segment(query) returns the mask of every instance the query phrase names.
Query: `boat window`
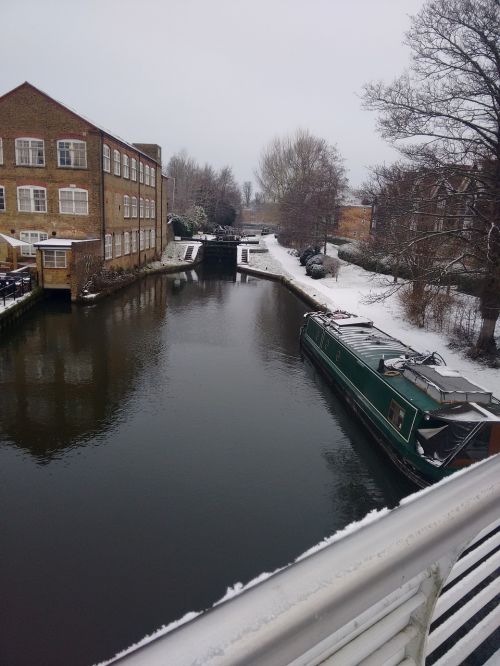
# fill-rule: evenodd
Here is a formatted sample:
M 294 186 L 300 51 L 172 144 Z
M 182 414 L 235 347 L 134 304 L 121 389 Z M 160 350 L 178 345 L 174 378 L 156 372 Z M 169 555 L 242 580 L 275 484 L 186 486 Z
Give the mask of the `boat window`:
M 404 422 L 405 412 L 398 403 L 392 400 L 389 407 L 388 417 L 391 422 L 397 429 L 401 431 Z

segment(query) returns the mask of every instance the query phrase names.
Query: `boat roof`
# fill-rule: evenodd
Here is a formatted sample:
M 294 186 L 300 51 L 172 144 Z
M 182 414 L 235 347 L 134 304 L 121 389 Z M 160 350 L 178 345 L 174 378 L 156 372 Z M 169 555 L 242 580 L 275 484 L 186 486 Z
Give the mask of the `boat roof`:
M 313 313 L 314 318 L 325 327 L 326 331 L 339 339 L 373 370 L 377 372 L 380 360 L 398 359 L 418 354 L 414 349 L 374 326 L 370 320 L 338 311 L 333 313 Z M 382 375 L 384 381 L 391 386 L 407 400 L 423 411 L 432 412 L 443 409 L 445 405 L 434 398 L 401 373 L 392 373 L 388 367 L 389 372 Z M 471 383 L 459 373 L 450 369 L 446 366 L 440 367 L 417 364 L 409 366 L 420 373 L 426 373 L 438 378 L 440 385 L 449 384 L 449 390 L 463 391 L 466 387 L 472 394 L 474 390 L 485 394 L 486 390 Z M 483 410 L 495 413 L 495 404 L 482 405 Z M 449 418 L 454 418 L 450 413 Z

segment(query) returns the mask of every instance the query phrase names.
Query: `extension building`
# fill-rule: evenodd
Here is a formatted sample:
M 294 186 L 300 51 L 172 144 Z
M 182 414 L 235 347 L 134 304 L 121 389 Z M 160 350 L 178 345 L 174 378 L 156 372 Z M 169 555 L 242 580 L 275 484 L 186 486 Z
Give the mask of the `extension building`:
M 0 98 L 0 232 L 29 243 L 21 251 L 21 259 L 33 262 L 36 254 L 35 242 L 52 241 L 44 244 L 44 264 L 51 268 L 66 268 L 67 257 L 63 243 L 57 243 L 57 239 L 84 240 L 99 239 L 92 244 L 106 268 L 134 268 L 158 258 L 168 241 L 166 180 L 161 171 L 161 147 L 154 144 L 130 144 L 94 124 L 50 97 L 26 81 Z

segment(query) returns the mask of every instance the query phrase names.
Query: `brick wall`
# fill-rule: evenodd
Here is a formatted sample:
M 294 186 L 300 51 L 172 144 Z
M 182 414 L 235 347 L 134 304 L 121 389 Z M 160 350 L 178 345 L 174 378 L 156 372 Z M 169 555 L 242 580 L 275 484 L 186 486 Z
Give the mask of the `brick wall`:
M 83 289 L 91 276 L 101 270 L 103 265 L 103 261 L 101 251 L 101 245 L 99 241 L 89 241 L 72 244 L 70 276 L 71 300 L 77 299 L 81 294 Z
M 112 234 L 113 258 L 105 261 L 107 268 L 132 268 L 158 258 L 167 242 L 166 201 L 162 195 L 161 167 L 155 159 L 161 160 L 161 148 L 155 144 L 128 145 L 102 131 L 29 84 L 25 83 L 0 98 L 0 137 L 3 141 L 4 160 L 0 167 L 0 185 L 6 189 L 6 211 L 0 211 L 0 231 L 19 238 L 22 231 L 45 232 L 49 238 L 100 239 L 100 252 L 104 258 L 104 235 Z M 45 149 L 45 166 L 16 166 L 15 138 L 43 139 Z M 58 167 L 57 141 L 62 139 L 86 141 L 87 163 L 86 168 Z M 47 188 L 47 212 L 18 212 L 17 187 L 30 185 Z M 59 188 L 74 188 L 88 190 L 88 215 L 61 214 L 59 210 Z M 123 154 L 137 159 L 137 180 L 123 178 Z M 139 182 L 139 162 L 155 169 L 156 187 Z M 155 218 L 139 218 L 140 197 L 155 201 Z M 137 197 L 138 217 L 124 217 L 124 195 Z M 124 255 L 124 232 L 137 233 L 137 252 Z M 139 251 L 139 229 L 148 234 L 155 229 L 155 246 Z M 110 173 L 102 173 L 102 148 L 104 143 L 110 148 Z M 114 174 L 113 150 L 120 151 L 120 176 Z M 121 237 L 121 254 L 117 257 L 116 235 Z
M 113 268 L 130 268 L 138 266 L 158 258 L 160 214 L 160 192 L 161 170 L 158 164 L 130 146 L 126 147 L 109 137 L 104 137 L 104 143 L 110 148 L 111 162 L 111 173 L 104 173 L 104 191 L 105 233 L 113 235 L 113 258 L 106 260 L 106 266 Z M 140 251 L 139 238 L 137 242 L 137 252 L 124 255 L 124 232 L 139 234 L 140 230 L 149 233 L 153 228 L 155 232 L 155 247 Z M 123 177 L 123 154 L 137 160 L 137 181 Z M 156 180 L 156 188 L 139 181 L 140 161 L 146 167 L 155 168 Z M 130 217 L 124 217 L 124 195 L 137 198 L 137 218 L 132 218 L 132 206 L 130 206 Z M 150 217 L 140 216 L 140 201 L 142 197 L 144 202 L 154 200 L 156 208 L 154 219 Z M 120 176 L 114 174 L 114 162 L 113 158 L 115 149 L 119 151 L 121 156 L 121 165 Z M 116 235 L 121 236 L 121 256 L 116 256 Z
M 49 237 L 76 238 L 100 237 L 101 204 L 100 185 L 100 139 L 98 131 L 91 125 L 29 86 L 22 86 L 0 99 L 0 136 L 3 140 L 4 161 L 0 168 L 0 186 L 5 187 L 6 199 L 6 211 L 0 213 L 0 231 L 18 237 L 21 231 L 44 231 Z M 87 142 L 87 168 L 58 167 L 57 139 L 76 139 Z M 45 166 L 16 166 L 15 139 L 23 137 L 43 139 L 45 150 Z M 37 185 L 47 188 L 47 213 L 21 212 L 17 211 L 17 187 L 24 185 Z M 72 185 L 88 190 L 89 204 L 89 215 L 60 214 L 59 209 L 59 188 L 68 188 Z
M 371 213 L 371 206 L 340 206 L 336 212 L 335 234 L 344 238 L 357 239 L 364 239 L 368 238 L 370 233 Z

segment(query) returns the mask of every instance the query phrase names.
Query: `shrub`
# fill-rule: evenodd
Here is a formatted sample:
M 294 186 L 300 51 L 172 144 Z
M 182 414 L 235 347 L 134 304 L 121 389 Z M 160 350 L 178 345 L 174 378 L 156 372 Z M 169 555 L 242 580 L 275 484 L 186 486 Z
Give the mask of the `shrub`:
M 192 237 L 194 229 L 193 225 L 190 219 L 184 216 L 177 215 L 173 215 L 172 218 L 173 231 L 176 236 L 187 237 Z
M 307 262 L 312 256 L 316 255 L 320 252 L 320 248 L 317 246 L 309 246 L 300 252 L 300 264 L 304 266 L 305 266 Z
M 324 260 L 324 255 L 318 254 L 316 254 L 309 258 L 307 262 L 306 263 L 306 274 L 309 275 L 311 274 L 311 270 L 313 265 L 322 265 Z
M 311 267 L 311 277 L 314 279 L 318 279 L 322 278 L 326 276 L 326 271 L 325 267 L 321 264 L 313 264 Z
M 325 256 L 323 261 L 323 265 L 327 273 L 328 274 L 337 279 L 340 271 L 341 263 L 339 259 L 333 257 Z

